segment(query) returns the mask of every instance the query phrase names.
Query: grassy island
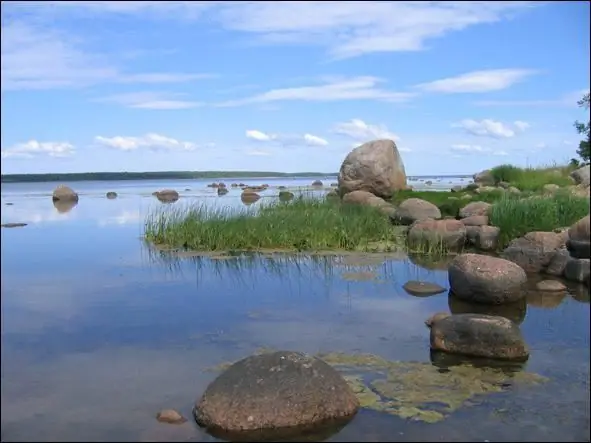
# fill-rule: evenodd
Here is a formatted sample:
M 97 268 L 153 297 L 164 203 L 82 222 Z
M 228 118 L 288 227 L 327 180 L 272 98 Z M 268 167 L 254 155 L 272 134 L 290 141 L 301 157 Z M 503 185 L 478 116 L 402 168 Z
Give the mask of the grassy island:
M 370 206 L 342 204 L 338 199 L 330 198 L 318 199 L 303 195 L 289 202 L 276 202 L 259 206 L 256 210 L 248 210 L 235 214 L 209 209 L 205 205 L 172 207 L 150 214 L 145 223 L 145 239 L 154 244 L 205 252 L 277 250 L 290 251 L 340 251 L 386 252 L 406 249 L 405 228 L 393 225 L 383 211 Z M 427 191 L 399 191 L 389 202 L 395 207 L 407 198 L 418 198 L 431 202 L 440 208 L 443 217 L 458 217 L 459 210 L 470 202 L 483 201 L 492 204 L 489 214 L 489 224 L 500 228 L 499 247 L 503 247 L 512 239 L 533 231 L 548 231 L 569 226 L 589 213 L 589 197 L 573 191 L 580 191 L 569 177 L 571 169 L 559 167 L 532 169 L 524 169 L 504 164 L 490 171 L 490 185 L 480 186 L 473 184 L 455 192 Z M 428 250 L 415 252 L 444 252 L 436 245 Z M 549 191 L 547 185 L 558 185 Z

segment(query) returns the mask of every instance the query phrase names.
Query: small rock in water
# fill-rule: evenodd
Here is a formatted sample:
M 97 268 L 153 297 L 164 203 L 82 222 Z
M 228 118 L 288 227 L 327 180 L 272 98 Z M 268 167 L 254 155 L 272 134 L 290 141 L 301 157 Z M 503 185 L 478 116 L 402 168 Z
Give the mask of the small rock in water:
M 438 294 L 444 292 L 445 288 L 437 284 L 428 282 L 416 281 L 409 281 L 403 285 L 404 290 L 410 294 L 416 296 L 425 296 Z
M 537 283 L 535 288 L 539 290 L 539 291 L 558 292 L 566 290 L 566 286 L 562 283 L 558 281 L 554 280 L 544 280 Z
M 27 223 L 5 223 L 7 224 L 2 224 L 1 227 L 6 228 L 11 228 L 22 227 L 27 226 Z
M 4 204 L 7 206 L 11 206 L 14 204 L 10 202 L 8 202 Z
M 187 421 L 180 413 L 173 409 L 165 409 L 157 413 L 156 418 L 159 422 L 173 424 L 179 424 L 183 423 Z

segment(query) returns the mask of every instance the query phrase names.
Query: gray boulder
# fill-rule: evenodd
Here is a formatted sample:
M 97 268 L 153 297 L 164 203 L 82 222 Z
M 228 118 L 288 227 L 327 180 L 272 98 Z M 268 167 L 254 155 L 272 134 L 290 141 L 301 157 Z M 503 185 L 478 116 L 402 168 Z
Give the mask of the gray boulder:
M 579 168 L 572 172 L 570 175 L 576 183 L 585 186 L 590 186 L 591 182 L 591 178 L 590 165 L 586 165 Z
M 518 326 L 509 319 L 499 316 L 493 316 L 478 314 L 456 314 L 433 321 L 431 325 L 430 338 L 430 345 L 432 350 L 444 351 L 448 353 L 495 359 L 512 360 L 526 360 L 529 355 L 529 351 Z
M 545 232 L 540 231 L 536 232 L 531 232 L 522 237 L 512 240 L 507 247 L 502 252 L 500 256 L 517 264 L 527 272 L 537 273 L 543 271 L 550 263 L 556 251 L 565 246 L 567 237 L 566 233 Z
M 280 351 L 248 357 L 235 363 L 215 379 L 208 387 L 194 409 L 195 419 L 199 425 L 215 432 L 236 433 L 269 431 L 278 433 L 286 429 L 296 429 L 303 430 L 314 427 L 329 420 L 352 418 L 359 408 L 359 401 L 343 377 L 333 368 L 318 358 L 303 353 L 287 351 Z M 249 441 L 261 441 L 257 439 Z
M 441 212 L 437 206 L 427 201 L 417 198 L 409 198 L 400 203 L 400 204 L 393 213 L 391 217 L 392 222 L 404 225 L 410 225 L 416 221 L 430 219 L 441 219 Z

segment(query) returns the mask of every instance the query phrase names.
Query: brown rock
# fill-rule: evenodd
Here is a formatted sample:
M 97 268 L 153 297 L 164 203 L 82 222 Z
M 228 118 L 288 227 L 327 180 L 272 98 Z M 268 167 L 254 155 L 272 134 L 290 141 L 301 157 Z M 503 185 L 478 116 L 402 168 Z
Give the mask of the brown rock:
M 410 225 L 416 221 L 420 220 L 435 219 L 441 219 L 441 213 L 438 207 L 427 201 L 416 198 L 410 198 L 403 201 L 392 214 L 391 218 L 394 223 L 405 225 Z
M 496 359 L 513 360 L 524 360 L 528 358 L 529 352 L 518 326 L 511 321 L 503 317 L 477 314 L 457 314 L 439 320 L 432 324 L 430 334 L 430 341 L 431 349 L 457 354 Z
M 223 186 L 219 186 L 217 189 L 217 193 L 220 197 L 221 196 L 228 194 L 229 191 L 225 185 Z
M 564 291 L 566 290 L 566 286 L 562 283 L 558 281 L 554 280 L 544 280 L 536 283 L 536 288 L 538 291 L 555 292 Z
M 178 200 L 179 199 L 179 195 L 177 191 L 169 189 L 163 189 L 165 190 L 157 191 L 156 196 L 157 199 L 162 202 L 167 203 L 174 202 Z
M 415 296 L 428 296 L 437 294 L 445 292 L 445 288 L 437 284 L 429 282 L 417 281 L 408 281 L 403 285 L 403 289 L 408 293 Z
M 242 192 L 241 196 L 241 200 L 245 205 L 249 205 L 254 203 L 260 199 L 260 195 L 250 189 L 246 189 Z
M 238 432 L 267 430 L 278 431 L 288 428 L 304 429 L 313 427 L 328 420 L 354 416 L 359 406 L 359 401 L 347 383 L 337 371 L 318 358 L 298 352 L 279 351 L 249 357 L 234 363 L 211 383 L 195 407 L 195 417 L 198 424 L 210 430 L 220 430 L 226 432 Z
M 73 201 L 77 202 L 79 198 L 77 193 L 71 188 L 65 185 L 59 185 L 53 192 L 52 198 L 54 202 L 57 201 Z
M 469 216 L 461 220 L 464 225 L 467 226 L 481 226 L 488 225 L 489 221 L 489 220 L 488 216 L 484 215 L 472 215 L 474 216 Z
M 591 218 L 589 214 L 572 225 L 568 230 L 568 235 L 569 239 L 573 240 L 584 241 L 590 241 L 591 235 Z
M 487 216 L 489 210 L 492 205 L 488 203 L 479 201 L 469 203 L 464 207 L 460 209 L 459 214 L 460 218 L 465 218 L 473 216 Z
M 430 328 L 433 324 L 442 319 L 449 317 L 451 315 L 447 312 L 439 312 L 434 314 L 426 320 L 425 321 L 426 326 Z
M 512 240 L 507 247 L 501 254 L 502 257 L 515 263 L 522 267 L 527 272 L 541 272 L 548 266 L 556 251 L 565 246 L 566 239 L 566 235 L 562 233 L 546 232 L 539 231 L 535 232 L 531 232 L 522 237 Z
M 342 163 L 338 177 L 339 191 L 341 196 L 356 190 L 363 190 L 385 199 L 390 199 L 395 191 L 405 189 L 407 185 L 404 165 L 395 143 L 391 140 L 376 140 L 364 144 L 351 151 Z
M 463 300 L 473 302 L 487 304 L 501 304 L 515 302 L 524 297 L 523 286 L 527 279 L 525 272 L 521 267 L 510 261 L 499 258 L 476 254 L 466 253 L 458 256 L 451 262 L 448 273 L 450 288 L 454 295 Z
M 323 185 L 322 181 L 319 180 L 315 180 L 312 184 L 312 186 L 317 187 L 322 187 Z
M 173 409 L 165 409 L 157 413 L 156 418 L 159 422 L 173 424 L 181 424 L 187 421 L 180 413 Z
M 407 238 L 409 245 L 413 248 L 426 249 L 442 247 L 444 250 L 455 251 L 462 249 L 466 241 L 466 229 L 461 221 L 452 219 L 440 220 L 427 219 L 417 221 L 410 226 Z

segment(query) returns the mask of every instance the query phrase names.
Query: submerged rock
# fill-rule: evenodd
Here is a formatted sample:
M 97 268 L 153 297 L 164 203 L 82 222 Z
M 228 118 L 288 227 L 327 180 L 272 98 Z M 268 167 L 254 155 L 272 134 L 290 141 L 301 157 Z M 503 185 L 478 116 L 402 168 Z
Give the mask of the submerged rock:
M 160 191 L 156 191 L 155 195 L 157 199 L 161 202 L 166 203 L 170 203 L 175 202 L 179 199 L 179 195 L 177 191 L 169 189 L 165 189 Z
M 179 412 L 173 409 L 165 409 L 157 413 L 156 418 L 159 422 L 173 424 L 180 424 L 184 423 L 188 420 L 182 416 Z
M 470 302 L 460 299 L 452 294 L 448 294 L 448 305 L 449 311 L 453 314 L 478 314 L 504 317 L 512 321 L 517 324 L 522 324 L 526 317 L 528 304 L 525 297 L 515 302 L 498 305 L 485 304 Z
M 217 194 L 220 196 L 222 196 L 228 194 L 229 191 L 225 185 L 223 186 L 218 186 L 217 190 Z
M 107 200 L 108 199 L 113 199 L 117 198 L 118 194 L 116 192 L 110 191 L 106 193 Z
M 59 214 L 64 214 L 69 212 L 78 204 L 78 200 L 55 200 L 53 201 L 53 205 Z
M 527 280 L 525 272 L 521 267 L 514 263 L 505 259 L 470 253 L 466 253 L 456 257 L 449 266 L 448 275 L 451 290 L 455 296 L 463 300 L 486 304 L 500 304 L 518 301 L 524 297 L 523 285 Z
M 428 296 L 437 294 L 445 292 L 445 288 L 437 284 L 429 282 L 415 281 L 407 281 L 403 286 L 404 290 L 410 294 L 416 296 Z
M 479 357 L 513 360 L 523 360 L 528 358 L 529 352 L 518 326 L 511 321 L 503 317 L 477 314 L 456 314 L 436 321 L 431 325 L 430 342 L 431 349 L 447 352 Z
M 537 282 L 536 285 L 536 289 L 540 291 L 553 292 L 561 292 L 566 290 L 566 286 L 562 283 L 558 281 L 554 280 L 542 280 L 544 281 Z
M 7 223 L 0 225 L 3 228 L 12 228 L 23 227 L 27 226 L 27 223 L 16 223 L 12 222 L 14 223 Z
M 340 374 L 320 359 L 303 353 L 286 351 L 279 351 L 248 357 L 233 364 L 210 384 L 195 407 L 195 417 L 198 424 L 205 428 L 227 432 L 237 432 L 269 430 L 277 431 L 288 428 L 311 428 L 328 420 L 351 417 L 357 412 L 359 401 L 349 386 Z

